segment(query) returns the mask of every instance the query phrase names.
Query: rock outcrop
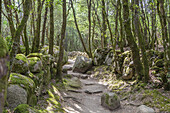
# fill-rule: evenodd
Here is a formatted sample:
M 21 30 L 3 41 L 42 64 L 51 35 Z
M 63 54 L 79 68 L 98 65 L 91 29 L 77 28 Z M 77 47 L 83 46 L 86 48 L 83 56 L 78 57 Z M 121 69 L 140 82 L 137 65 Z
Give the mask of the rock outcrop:
M 7 103 L 8 101 L 9 107 L 10 109 L 14 109 L 16 107 L 21 104 L 27 104 L 27 91 L 23 88 L 18 85 L 10 85 L 8 88 Z
M 108 92 L 110 93 L 104 93 L 101 98 L 101 105 L 111 110 L 114 110 L 120 107 L 120 100 L 118 96 L 114 93 Z
M 78 56 L 76 59 L 76 60 L 73 67 L 73 72 L 85 73 L 86 71 L 92 67 L 92 60 L 86 57 L 82 56 Z

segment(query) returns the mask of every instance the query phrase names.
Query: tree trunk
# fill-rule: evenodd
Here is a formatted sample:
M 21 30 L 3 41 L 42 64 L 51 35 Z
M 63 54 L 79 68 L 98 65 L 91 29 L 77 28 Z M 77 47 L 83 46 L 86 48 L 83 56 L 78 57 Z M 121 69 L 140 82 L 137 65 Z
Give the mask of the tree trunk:
M 75 11 L 73 4 L 73 2 L 74 1 L 70 0 L 71 1 L 71 5 L 73 12 L 74 20 L 76 27 L 77 30 L 82 44 L 83 46 L 84 51 L 89 55 L 87 56 L 90 56 L 89 53 L 86 48 L 85 44 L 83 40 L 83 38 L 79 29 L 77 22 Z
M 146 53 L 145 47 L 144 38 L 141 31 L 142 31 L 142 30 L 139 18 L 139 8 L 138 10 L 139 6 L 139 0 L 135 0 L 135 4 L 137 7 L 135 9 L 135 15 L 134 19 L 135 17 L 134 21 L 135 25 L 134 23 L 136 30 L 135 28 L 136 34 L 136 35 L 138 38 L 139 45 L 141 49 L 142 56 L 142 60 L 144 67 L 144 79 L 146 83 L 149 79 L 149 66 L 147 58 Z
M 105 6 L 105 2 L 106 1 L 102 0 L 102 39 L 103 47 L 101 48 L 106 47 L 107 47 L 107 42 L 106 31 L 107 27 L 106 23 L 106 19 Z
M 17 55 L 18 50 L 20 43 L 19 45 L 20 41 L 20 35 L 25 26 L 26 23 L 29 17 L 31 5 L 31 0 L 26 0 L 23 5 L 23 9 L 24 13 L 23 17 L 19 26 L 18 26 L 14 36 L 14 40 L 11 53 L 10 55 L 11 63 L 13 62 L 13 58 L 14 60 L 16 53 Z
M 44 21 L 43 25 L 42 36 L 41 45 L 43 48 L 45 40 L 45 35 L 46 25 L 47 19 L 48 7 L 46 3 L 46 5 L 44 17 Z
M 7 83 L 9 82 L 7 82 L 9 69 L 7 68 L 9 67 L 8 64 L 9 64 L 8 61 L 9 60 L 8 55 L 8 51 L 7 46 L 3 38 L 3 37 L 0 36 L 0 113 L 4 113 L 3 112 L 4 107 L 7 94 Z
M 13 21 L 11 8 L 7 6 L 11 6 L 12 5 L 10 0 L 4 0 L 4 3 L 6 11 L 8 15 L 7 19 L 8 19 L 10 30 L 13 41 L 15 36 L 13 35 L 15 35 L 15 31 L 14 22 Z
M 33 44 L 32 48 L 32 52 L 38 52 L 40 43 L 40 34 L 41 20 L 41 0 L 38 0 L 37 14 L 38 15 L 37 18 L 36 22 L 37 20 L 36 26 L 36 30 L 34 36 Z
M 62 76 L 61 78 L 62 72 L 62 63 L 64 51 L 63 42 L 65 37 L 66 25 L 66 21 L 67 23 L 66 19 L 67 21 L 66 17 L 67 19 L 66 14 L 66 0 L 63 0 L 63 20 L 61 32 L 60 48 L 59 53 L 59 58 L 57 64 L 57 73 L 56 74 L 58 79 L 61 80 L 62 80 Z
M 49 54 L 53 55 L 53 49 L 54 41 L 53 43 L 54 39 L 54 22 L 53 9 L 53 4 L 54 0 L 51 0 L 50 3 L 50 32 L 49 45 Z
M 129 9 L 128 2 L 127 0 L 123 0 L 123 10 L 124 26 L 127 38 L 127 40 L 129 44 L 132 51 L 132 56 L 134 64 L 135 70 L 138 76 L 138 80 L 142 80 L 143 74 L 144 76 L 143 68 L 142 64 L 140 60 L 139 50 L 135 41 L 134 42 L 134 38 L 131 31 L 131 25 L 129 15 Z
M 29 53 L 29 45 L 27 33 L 27 25 L 25 25 L 24 32 L 25 43 L 24 43 L 26 50 L 26 55 L 25 53 L 26 57 Z
M 120 45 L 119 43 L 121 52 L 125 51 L 123 49 L 124 45 L 123 41 L 124 37 L 123 29 L 122 16 L 122 12 L 121 14 L 122 8 L 122 6 L 120 0 L 118 0 L 118 4 L 119 16 L 120 30 Z
M 87 0 L 88 10 L 88 15 L 89 29 L 89 34 L 88 38 L 89 44 L 89 57 L 93 59 L 91 47 L 91 0 Z
M 1 12 L 2 8 L 2 0 L 0 0 L 0 36 L 1 34 L 2 22 L 2 16 Z

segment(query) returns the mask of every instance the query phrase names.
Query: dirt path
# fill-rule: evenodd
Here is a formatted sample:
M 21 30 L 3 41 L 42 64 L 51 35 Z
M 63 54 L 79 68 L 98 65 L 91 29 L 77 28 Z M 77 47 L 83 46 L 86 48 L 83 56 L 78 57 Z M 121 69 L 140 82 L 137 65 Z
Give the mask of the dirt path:
M 63 103 L 65 111 L 69 113 L 135 113 L 136 109 L 136 107 L 135 106 L 125 105 L 125 103 L 123 102 L 121 102 L 121 108 L 116 109 L 118 110 L 111 111 L 106 108 L 102 107 L 101 104 L 101 96 L 104 92 L 108 92 L 107 87 L 100 83 L 96 79 L 92 78 L 88 75 L 85 74 L 75 73 L 70 70 L 69 72 L 68 70 L 68 74 L 70 74 L 74 77 L 78 77 L 81 82 L 82 85 L 81 89 L 72 90 L 64 92 L 63 91 L 64 103 Z M 69 64 L 65 65 L 65 67 L 69 68 L 73 67 L 74 62 L 73 60 L 69 60 Z

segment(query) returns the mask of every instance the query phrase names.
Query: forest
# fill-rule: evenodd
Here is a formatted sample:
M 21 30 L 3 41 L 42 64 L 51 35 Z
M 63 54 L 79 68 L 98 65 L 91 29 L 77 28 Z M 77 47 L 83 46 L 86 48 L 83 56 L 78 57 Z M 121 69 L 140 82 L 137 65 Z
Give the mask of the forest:
M 0 113 L 169 113 L 170 111 L 170 0 L 0 0 Z

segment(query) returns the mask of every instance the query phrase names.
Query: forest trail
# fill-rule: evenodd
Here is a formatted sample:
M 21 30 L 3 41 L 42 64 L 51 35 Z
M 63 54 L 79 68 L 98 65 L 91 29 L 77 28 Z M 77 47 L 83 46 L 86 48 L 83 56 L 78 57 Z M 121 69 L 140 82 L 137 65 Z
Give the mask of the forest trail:
M 107 87 L 101 83 L 97 81 L 99 80 L 90 77 L 90 75 L 83 74 L 79 73 L 72 72 L 72 70 L 67 72 L 74 77 L 77 77 L 81 82 L 82 87 L 79 89 L 73 89 L 62 92 L 63 94 L 64 99 L 63 106 L 66 112 L 71 113 L 135 113 L 136 109 L 136 107 L 134 106 L 128 105 L 127 106 L 125 102 L 121 102 L 121 107 L 115 110 L 111 111 L 108 109 L 101 106 L 101 96 L 104 92 L 108 92 Z M 74 61 L 73 60 L 69 60 L 69 64 L 65 65 L 65 67 L 70 68 L 68 67 L 73 67 L 74 63 Z

